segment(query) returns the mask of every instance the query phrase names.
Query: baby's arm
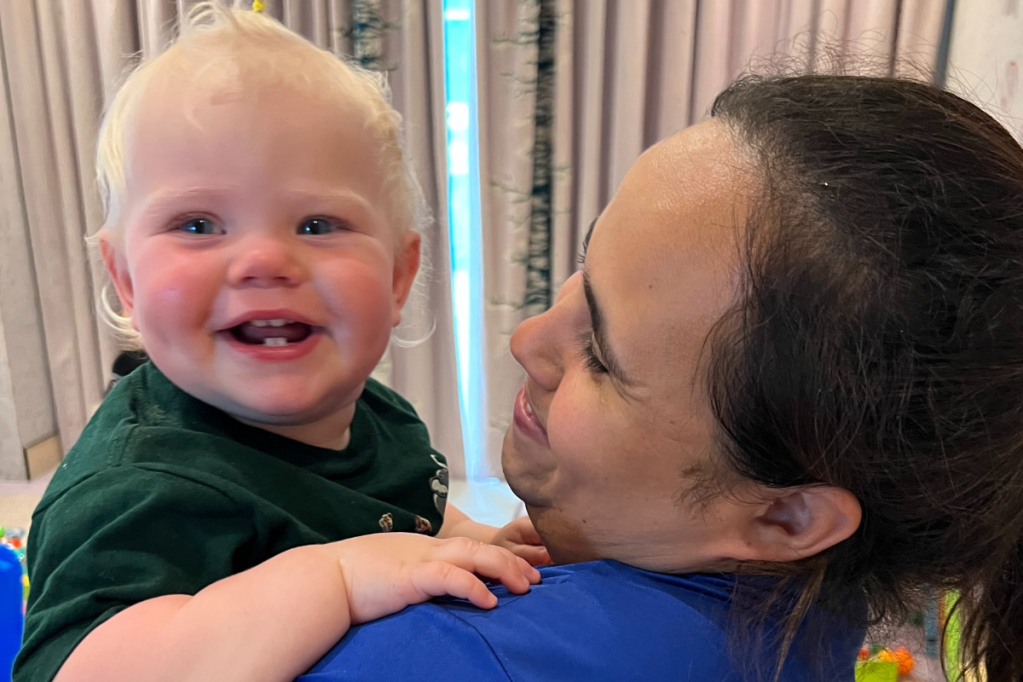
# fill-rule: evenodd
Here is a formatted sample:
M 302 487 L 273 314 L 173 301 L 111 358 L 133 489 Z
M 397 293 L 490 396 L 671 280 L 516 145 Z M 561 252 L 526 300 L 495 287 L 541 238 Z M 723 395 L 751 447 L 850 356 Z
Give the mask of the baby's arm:
M 551 563 L 549 555 L 529 518 L 519 518 L 500 528 L 476 522 L 449 502 L 446 506 L 444 520 L 441 528 L 437 534 L 439 538 L 465 537 L 504 548 L 521 557 L 534 566 Z
M 444 519 L 441 527 L 437 534 L 437 538 L 465 537 L 489 544 L 493 544 L 493 540 L 499 528 L 480 523 L 473 520 L 466 514 L 449 502 L 444 508 Z
M 147 600 L 125 610 L 92 631 L 72 653 L 56 677 L 56 682 L 204 681 L 289 682 L 309 668 L 341 638 L 352 624 L 373 620 L 434 596 L 449 594 L 466 599 L 483 609 L 495 606 L 496 598 L 473 573 L 498 580 L 519 594 L 539 580 L 539 573 L 505 550 L 463 538 L 443 540 L 412 534 L 370 535 L 325 545 L 307 546 L 289 550 L 249 570 L 210 585 L 194 596 L 172 595 Z

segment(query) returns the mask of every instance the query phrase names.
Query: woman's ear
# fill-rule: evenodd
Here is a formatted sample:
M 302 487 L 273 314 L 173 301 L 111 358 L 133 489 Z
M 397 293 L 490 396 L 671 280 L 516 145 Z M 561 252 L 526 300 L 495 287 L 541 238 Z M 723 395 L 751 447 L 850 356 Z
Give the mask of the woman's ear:
M 133 312 L 133 289 L 131 277 L 123 251 L 115 242 L 115 238 L 109 231 L 103 230 L 98 236 L 101 255 L 107 271 L 122 306 L 123 314 L 127 317 L 131 317 Z
M 861 521 L 862 511 L 858 499 L 850 492 L 841 488 L 824 485 L 818 485 L 773 492 L 772 499 L 761 505 L 748 528 L 747 549 L 753 556 L 743 557 L 747 560 L 781 562 L 794 561 L 815 555 L 845 540 L 855 532 Z
M 401 320 L 401 311 L 409 295 L 420 266 L 421 248 L 421 237 L 419 233 L 414 231 L 409 231 L 403 237 L 396 251 L 392 286 L 393 302 L 393 325 L 397 326 Z

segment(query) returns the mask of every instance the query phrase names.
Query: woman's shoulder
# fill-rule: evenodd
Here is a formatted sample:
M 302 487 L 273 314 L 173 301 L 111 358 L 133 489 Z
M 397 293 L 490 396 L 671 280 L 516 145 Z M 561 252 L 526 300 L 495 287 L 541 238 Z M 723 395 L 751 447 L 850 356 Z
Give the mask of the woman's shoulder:
M 730 583 L 726 576 L 670 576 L 648 573 L 610 560 L 542 569 L 543 580 L 526 595 L 512 595 L 502 588 L 493 588 L 500 601 L 493 610 L 483 611 L 457 599 L 443 599 L 413 607 L 393 616 L 355 628 L 300 682 L 327 682 L 364 679 L 352 673 L 364 668 L 368 680 L 397 680 L 412 670 L 420 680 L 580 680 L 673 679 L 682 670 L 689 670 L 692 680 L 728 680 L 724 635 L 717 616 L 726 613 Z M 454 655 L 458 665 L 446 664 Z
M 567 617 L 581 620 L 580 629 L 588 628 L 586 619 L 604 613 L 610 618 L 637 613 L 647 614 L 642 629 L 657 630 L 659 621 L 669 623 L 674 631 L 690 622 L 698 626 L 698 637 L 719 641 L 728 613 L 735 581 L 730 574 L 693 574 L 673 575 L 646 571 L 612 560 L 589 562 L 541 568 L 542 581 L 527 595 L 513 595 L 502 587 L 494 587 L 500 604 L 511 607 L 506 611 L 521 611 L 524 615 L 557 623 Z M 469 619 L 494 618 L 493 613 L 476 610 L 452 599 L 452 607 Z M 631 622 L 621 627 L 633 629 Z M 613 622 L 615 630 L 621 625 Z
M 737 577 L 727 574 L 669 575 L 649 572 L 613 561 L 606 560 L 541 569 L 542 581 L 526 595 L 513 595 L 501 587 L 492 588 L 500 602 L 493 610 L 480 610 L 461 600 L 443 599 L 415 606 L 387 618 L 355 628 L 300 682 L 418 679 L 457 682 L 475 680 L 585 681 L 590 682 L 687 678 L 694 681 L 726 682 L 742 680 L 729 633 L 733 623 L 732 603 Z M 833 652 L 841 659 L 824 667 L 835 673 L 826 679 L 851 678 L 855 651 L 844 644 Z M 786 663 L 782 680 L 817 679 L 806 665 Z
M 525 595 L 512 595 L 502 588 L 495 589 L 500 601 L 495 611 L 474 610 L 462 601 L 448 607 L 486 639 L 506 669 L 518 670 L 512 679 L 590 680 L 673 679 L 684 669 L 693 680 L 728 680 L 729 669 L 725 635 L 733 580 L 730 575 L 670 575 L 647 572 L 615 561 L 605 560 L 542 569 L 542 582 Z

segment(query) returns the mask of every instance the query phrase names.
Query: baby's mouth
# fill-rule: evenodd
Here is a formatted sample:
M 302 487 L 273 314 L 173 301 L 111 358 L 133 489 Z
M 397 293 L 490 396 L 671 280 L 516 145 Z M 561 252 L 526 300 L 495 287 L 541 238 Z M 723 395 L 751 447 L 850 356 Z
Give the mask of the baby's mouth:
M 307 324 L 285 319 L 275 319 L 271 320 L 255 320 L 243 323 L 231 328 L 229 331 L 234 338 L 240 342 L 249 345 L 284 346 L 293 343 L 299 343 L 305 340 L 314 333 L 315 328 Z

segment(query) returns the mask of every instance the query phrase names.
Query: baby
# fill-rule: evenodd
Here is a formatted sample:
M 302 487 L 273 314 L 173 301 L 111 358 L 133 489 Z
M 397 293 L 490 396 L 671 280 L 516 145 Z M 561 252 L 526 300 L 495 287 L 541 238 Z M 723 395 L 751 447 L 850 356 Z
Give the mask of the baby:
M 524 592 L 539 576 L 527 563 L 544 563 L 547 554 L 527 519 L 499 529 L 475 523 L 433 493 L 446 471 L 443 459 L 430 445 L 426 429 L 406 400 L 368 377 L 384 353 L 419 268 L 421 199 L 399 144 L 399 123 L 378 77 L 349 67 L 263 15 L 210 3 L 193 12 L 176 45 L 132 74 L 112 102 L 99 135 L 98 170 L 107 219 L 96 238 L 124 315 L 116 316 L 124 332 L 142 338 L 151 361 L 122 380 L 106 399 L 56 474 L 35 514 L 29 548 L 32 590 L 15 680 L 291 680 L 332 647 L 352 622 L 374 618 L 438 594 L 455 594 L 487 607 L 495 603 L 475 572 Z

